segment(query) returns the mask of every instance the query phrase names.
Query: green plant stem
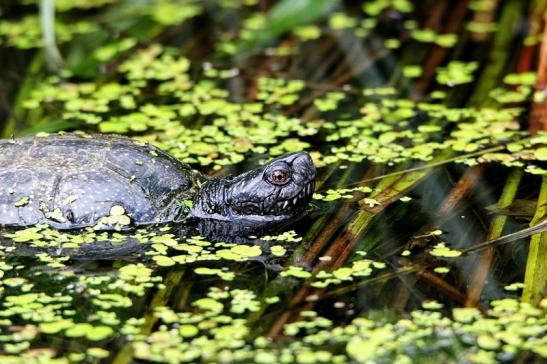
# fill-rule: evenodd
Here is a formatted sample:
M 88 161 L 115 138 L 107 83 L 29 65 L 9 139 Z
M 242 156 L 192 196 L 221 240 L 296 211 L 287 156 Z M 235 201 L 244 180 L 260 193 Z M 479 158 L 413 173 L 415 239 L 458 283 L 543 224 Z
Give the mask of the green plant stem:
M 40 20 L 46 56 L 46 63 L 49 69 L 53 71 L 58 71 L 62 65 L 62 58 L 56 44 L 55 27 L 55 0 L 40 0 Z
M 23 106 L 24 101 L 30 98 L 30 95 L 34 88 L 37 76 L 41 72 L 44 62 L 43 54 L 37 52 L 28 67 L 25 77 L 21 84 L 16 98 L 14 101 L 10 117 L 2 130 L 2 138 L 8 138 L 16 134 L 23 127 L 29 124 L 34 124 L 33 121 L 38 120 L 42 110 L 39 108 L 31 110 L 30 111 Z M 25 119 L 26 113 L 30 116 Z
M 494 101 L 489 96 L 490 91 L 494 89 L 500 80 L 507 63 L 508 58 L 510 54 L 509 50 L 513 36 L 514 30 L 522 14 L 522 8 L 525 2 L 518 0 L 511 0 L 504 3 L 503 9 L 497 26 L 496 35 L 488 59 L 487 64 L 479 79 L 469 102 L 469 105 L 493 106 Z
M 523 301 L 536 304 L 546 295 L 547 265 L 547 232 L 542 232 L 532 236 L 527 261 L 524 282 L 525 285 L 522 296 Z M 547 213 L 547 177 L 543 176 L 542 182 L 535 215 L 531 223 L 531 226 L 535 225 L 544 218 Z
M 466 300 L 466 306 L 475 306 L 478 302 L 488 276 L 490 272 L 493 259 L 494 249 L 489 246 L 482 254 L 470 275 L 471 278 L 469 284 L 468 296 Z M 523 172 L 521 168 L 512 170 L 507 179 L 501 196 L 498 202 L 497 207 L 501 209 L 511 205 L 516 195 L 522 176 Z M 487 239 L 490 240 L 500 238 L 507 220 L 507 215 L 498 215 L 493 218 L 491 222 Z

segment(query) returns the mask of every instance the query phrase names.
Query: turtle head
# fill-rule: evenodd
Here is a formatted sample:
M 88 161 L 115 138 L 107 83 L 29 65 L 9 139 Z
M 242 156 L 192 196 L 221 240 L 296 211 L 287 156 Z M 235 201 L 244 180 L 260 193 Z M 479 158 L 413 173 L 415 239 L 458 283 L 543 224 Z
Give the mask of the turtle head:
M 194 202 L 193 215 L 197 217 L 230 220 L 251 220 L 259 222 L 271 222 L 288 220 L 299 216 L 307 207 L 312 197 L 314 191 L 316 171 L 310 156 L 303 151 L 282 156 L 271 161 L 263 166 L 237 176 L 208 181 L 202 187 Z

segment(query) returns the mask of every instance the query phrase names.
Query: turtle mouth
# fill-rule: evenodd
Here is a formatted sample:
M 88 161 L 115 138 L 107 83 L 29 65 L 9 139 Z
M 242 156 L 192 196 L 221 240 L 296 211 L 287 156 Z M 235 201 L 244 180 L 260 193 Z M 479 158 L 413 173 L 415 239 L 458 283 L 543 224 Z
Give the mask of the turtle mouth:
M 298 192 L 291 197 L 287 199 L 280 200 L 273 204 L 268 212 L 273 215 L 291 215 L 300 210 L 306 207 L 311 200 L 313 195 L 315 186 L 315 182 L 312 180 L 304 185 Z

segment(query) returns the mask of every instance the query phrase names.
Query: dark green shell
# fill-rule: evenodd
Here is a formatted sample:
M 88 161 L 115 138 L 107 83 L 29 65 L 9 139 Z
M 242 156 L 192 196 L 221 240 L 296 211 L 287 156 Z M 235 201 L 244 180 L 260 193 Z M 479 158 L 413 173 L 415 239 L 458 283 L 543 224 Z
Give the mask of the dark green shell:
M 183 218 L 189 212 L 184 200 L 190 200 L 196 194 L 198 181 L 203 178 L 189 167 L 153 146 L 124 137 L 98 136 L 82 136 L 70 134 L 44 137 L 33 137 L 0 141 L 0 225 L 31 225 L 44 223 L 60 228 L 73 228 L 111 222 L 116 223 L 116 218 L 104 219 L 122 213 L 125 219 L 118 219 L 125 224 L 128 216 L 135 225 L 174 221 Z

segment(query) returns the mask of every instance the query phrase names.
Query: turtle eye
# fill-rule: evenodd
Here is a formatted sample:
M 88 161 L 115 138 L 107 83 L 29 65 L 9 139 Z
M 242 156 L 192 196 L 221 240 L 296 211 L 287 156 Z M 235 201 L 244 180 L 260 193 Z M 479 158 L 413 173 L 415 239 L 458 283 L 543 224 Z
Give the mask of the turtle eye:
M 270 182 L 276 185 L 283 185 L 289 182 L 291 175 L 290 177 L 290 172 L 284 169 L 276 169 L 272 171 L 271 171 L 269 175 L 269 178 Z

